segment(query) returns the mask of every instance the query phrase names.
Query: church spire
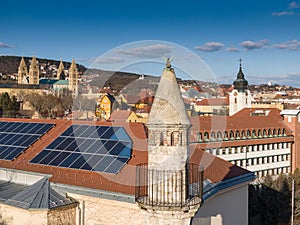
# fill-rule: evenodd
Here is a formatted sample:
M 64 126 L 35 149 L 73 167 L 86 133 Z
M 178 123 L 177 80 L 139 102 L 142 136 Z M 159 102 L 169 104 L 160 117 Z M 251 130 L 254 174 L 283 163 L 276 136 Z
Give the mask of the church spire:
M 20 64 L 18 68 L 18 84 L 20 84 L 25 83 L 25 79 L 27 81 L 26 79 L 28 74 L 28 72 L 26 64 L 24 59 L 23 56 L 20 62 Z
M 39 65 L 37 60 L 35 56 L 34 55 L 31 61 L 29 72 L 29 84 L 34 84 L 38 85 L 39 83 Z
M 73 91 L 77 89 L 78 87 L 78 70 L 74 59 L 73 57 L 71 65 L 69 69 L 69 90 Z
M 240 63 L 239 72 L 238 72 L 236 80 L 233 82 L 234 88 L 240 92 L 245 92 L 245 91 L 248 87 L 248 82 L 245 78 L 245 76 L 242 70 L 242 59 L 239 59 Z
M 60 80 L 64 80 L 65 79 L 64 66 L 62 61 L 60 61 L 59 67 L 57 71 L 57 79 Z

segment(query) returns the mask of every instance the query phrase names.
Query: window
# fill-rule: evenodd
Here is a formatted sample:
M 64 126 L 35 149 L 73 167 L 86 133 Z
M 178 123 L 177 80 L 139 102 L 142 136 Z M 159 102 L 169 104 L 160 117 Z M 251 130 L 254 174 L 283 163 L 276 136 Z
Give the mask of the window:
M 292 121 L 292 120 L 291 116 L 288 116 L 288 122 L 291 123 Z
M 234 101 L 235 104 L 237 104 L 237 98 L 235 98 Z

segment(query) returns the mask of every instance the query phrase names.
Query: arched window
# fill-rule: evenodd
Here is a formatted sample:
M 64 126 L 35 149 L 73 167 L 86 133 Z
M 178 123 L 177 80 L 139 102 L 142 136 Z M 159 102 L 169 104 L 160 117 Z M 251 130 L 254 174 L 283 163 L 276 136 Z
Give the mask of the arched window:
M 234 138 L 234 132 L 232 131 L 230 131 L 229 136 L 232 141 Z
M 256 130 L 252 130 L 252 136 L 253 138 L 257 138 L 257 135 Z
M 199 132 L 197 134 L 197 142 L 202 142 L 202 134 L 203 133 Z
M 260 139 L 262 136 L 261 137 L 262 134 L 260 128 L 257 132 L 257 135 Z
M 273 136 L 277 136 L 277 131 L 274 127 L 273 132 Z
M 237 129 L 235 132 L 235 137 L 236 139 L 240 139 L 240 133 Z
M 215 141 L 215 132 L 212 131 L 210 135 L 210 139 L 211 141 Z
M 268 129 L 268 137 L 272 137 L 272 133 L 271 129 Z
M 163 146 L 164 144 L 164 136 L 162 132 L 160 134 L 160 146 Z
M 279 127 L 277 132 L 278 136 L 281 136 L 281 129 Z
M 226 131 L 224 131 L 223 139 L 226 140 L 228 140 L 228 132 Z
M 282 130 L 282 135 L 285 136 L 286 136 L 286 129 L 284 127 Z
M 247 138 L 251 138 L 251 131 L 249 130 L 247 130 Z
M 241 132 L 241 137 L 242 139 L 246 139 L 245 131 L 243 129 Z
M 174 132 L 171 132 L 170 137 L 170 145 L 173 146 L 175 145 L 175 141 L 174 134 L 175 136 Z
M 263 131 L 263 137 L 267 137 L 267 133 L 265 129 Z
M 209 136 L 208 132 L 204 132 L 204 141 L 208 141 L 209 140 Z
M 217 138 L 220 142 L 222 139 L 222 134 L 219 130 L 217 133 Z

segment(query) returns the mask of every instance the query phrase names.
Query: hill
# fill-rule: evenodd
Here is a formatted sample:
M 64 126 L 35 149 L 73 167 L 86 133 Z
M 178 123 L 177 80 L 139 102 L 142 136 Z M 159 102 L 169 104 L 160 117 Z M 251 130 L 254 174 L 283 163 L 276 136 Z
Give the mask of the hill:
M 8 75 L 13 74 L 18 72 L 18 68 L 21 60 L 21 57 L 17 56 L 0 56 L 0 73 L 2 73 L 2 75 Z M 52 71 L 50 68 L 51 65 L 56 65 L 58 68 L 60 61 L 58 60 L 47 59 L 41 58 L 37 58 L 37 59 L 40 64 L 41 65 L 45 65 L 44 70 L 46 72 L 45 77 L 52 77 Z M 86 70 L 86 69 L 83 65 L 77 64 L 79 73 L 83 74 Z M 25 62 L 28 68 L 29 68 L 31 57 L 24 57 Z M 64 66 L 67 70 L 70 67 L 71 63 L 69 62 L 63 61 Z

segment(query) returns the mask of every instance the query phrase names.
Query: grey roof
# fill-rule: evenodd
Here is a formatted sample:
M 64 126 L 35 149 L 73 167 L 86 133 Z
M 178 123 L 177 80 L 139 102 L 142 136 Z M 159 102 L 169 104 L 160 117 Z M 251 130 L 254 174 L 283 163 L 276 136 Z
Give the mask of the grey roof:
M 300 110 L 283 110 L 279 113 L 282 115 L 290 115 L 297 116 L 299 114 Z
M 27 209 L 49 209 L 62 206 L 72 204 L 77 202 L 72 199 L 67 198 L 59 194 L 51 188 L 49 182 L 48 177 L 44 177 L 32 185 L 28 186 L 23 185 L 10 182 L 6 181 L 0 181 L 0 202 L 13 206 L 22 208 Z
M 190 122 L 186 112 L 185 108 L 177 82 L 174 71 L 171 67 L 171 69 L 166 68 L 163 72 L 156 93 L 153 105 L 152 106 L 149 117 L 148 125 L 153 124 L 181 124 L 190 125 Z

